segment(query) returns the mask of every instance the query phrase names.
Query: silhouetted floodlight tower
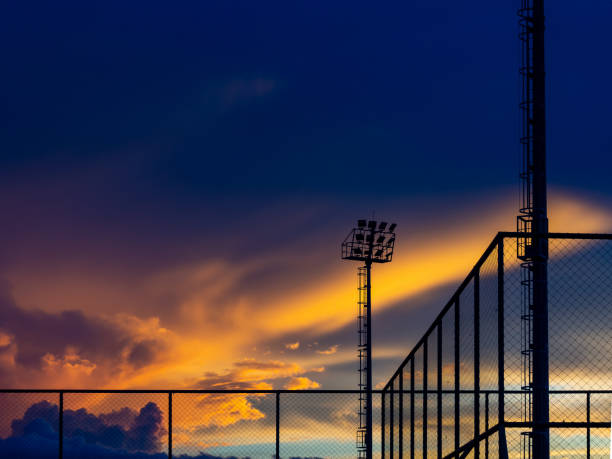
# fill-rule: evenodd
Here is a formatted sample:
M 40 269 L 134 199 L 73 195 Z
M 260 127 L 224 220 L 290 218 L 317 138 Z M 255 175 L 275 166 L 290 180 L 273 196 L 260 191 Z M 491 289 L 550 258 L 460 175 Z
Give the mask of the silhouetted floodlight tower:
M 342 259 L 363 262 L 364 266 L 358 268 L 359 294 L 358 304 L 359 308 L 358 320 L 359 326 L 358 333 L 359 337 L 358 352 L 360 364 L 359 371 L 359 386 L 360 390 L 359 407 L 359 424 L 357 432 L 357 449 L 359 458 L 372 459 L 372 376 L 371 333 L 371 269 L 372 263 L 387 263 L 392 261 L 395 241 L 395 223 L 391 224 L 387 230 L 387 222 L 378 223 L 374 220 L 367 221 L 360 218 L 357 223 L 357 227 L 352 229 L 342 244 Z
M 518 257 L 521 261 L 522 309 L 521 313 L 522 327 L 522 413 L 523 421 L 531 424 L 531 430 L 522 432 L 522 458 L 545 459 L 550 458 L 549 405 L 549 352 L 548 317 L 548 242 L 547 191 L 546 178 L 545 53 L 544 41 L 545 29 L 544 0 L 521 0 L 521 6 L 519 10 L 520 34 L 522 45 L 521 59 L 522 93 L 521 98 L 522 128 L 521 145 L 523 158 L 521 176 L 522 181 L 521 206 L 517 222 L 517 230 L 520 234 L 517 241 Z

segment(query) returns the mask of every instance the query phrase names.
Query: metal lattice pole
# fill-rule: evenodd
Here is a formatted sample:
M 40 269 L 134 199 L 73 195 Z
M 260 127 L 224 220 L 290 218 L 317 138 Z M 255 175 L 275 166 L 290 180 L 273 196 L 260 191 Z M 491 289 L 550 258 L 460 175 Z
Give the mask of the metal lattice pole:
M 523 420 L 532 423 L 532 431 L 522 433 L 525 442 L 522 448 L 523 456 L 544 459 L 549 459 L 549 369 L 548 322 L 548 241 L 546 236 L 548 232 L 546 174 L 546 144 L 544 35 L 545 29 L 544 0 L 521 0 L 520 16 L 522 51 L 522 60 L 520 72 L 522 76 L 522 99 L 520 104 L 522 115 L 522 200 L 518 222 L 518 231 L 524 234 L 518 240 L 518 256 L 522 261 L 522 343 L 523 378 L 522 387 L 525 392 L 523 400 Z

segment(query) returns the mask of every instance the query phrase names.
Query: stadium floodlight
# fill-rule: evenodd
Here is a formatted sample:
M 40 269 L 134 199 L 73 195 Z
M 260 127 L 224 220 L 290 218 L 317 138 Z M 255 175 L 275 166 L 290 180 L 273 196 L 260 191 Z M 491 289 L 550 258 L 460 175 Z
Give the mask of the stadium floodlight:
M 359 375 L 359 386 L 360 390 L 359 405 L 359 425 L 357 431 L 357 441 L 358 459 L 372 459 L 372 378 L 371 313 L 371 269 L 372 263 L 386 263 L 392 261 L 395 239 L 394 231 L 397 225 L 393 224 L 387 229 L 387 222 L 382 222 L 378 226 L 376 221 L 360 219 L 357 224 L 351 231 L 342 243 L 341 255 L 342 259 L 364 262 L 363 266 L 359 267 L 359 312 L 358 316 L 359 324 L 359 341 L 358 352 L 360 364 Z

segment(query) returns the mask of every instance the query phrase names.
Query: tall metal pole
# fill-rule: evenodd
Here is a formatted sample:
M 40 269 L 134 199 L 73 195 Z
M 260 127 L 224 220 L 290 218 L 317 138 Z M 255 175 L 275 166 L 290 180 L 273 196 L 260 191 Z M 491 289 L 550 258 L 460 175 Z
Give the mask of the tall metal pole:
M 367 459 L 372 459 L 372 454 L 373 450 L 372 441 L 373 437 L 372 432 L 372 356 L 371 352 L 372 348 L 371 329 L 371 310 L 372 306 L 371 299 L 371 266 L 372 262 L 369 258 L 365 263 L 366 269 L 367 295 L 367 326 L 366 349 L 367 355 L 366 359 L 367 371 L 367 381 L 366 392 L 367 396 L 366 411 L 366 442 L 367 450 L 366 455 Z M 373 231 L 372 233 L 372 240 L 373 238 Z
M 371 272 L 373 263 L 387 263 L 392 260 L 395 238 L 395 229 L 397 225 L 393 223 L 387 228 L 388 223 L 371 220 L 360 219 L 343 242 L 341 247 L 343 259 L 363 262 L 365 266 L 359 267 L 358 274 L 359 282 L 358 293 L 358 304 L 359 308 L 358 319 L 359 327 L 358 331 L 359 337 L 358 353 L 360 365 L 359 370 L 359 423 L 357 431 L 357 450 L 359 459 L 373 459 L 373 425 L 372 338 L 372 283 Z M 384 424 L 381 429 L 382 437 L 382 452 L 383 458 L 385 453 Z M 382 414 L 384 423 L 384 392 Z M 391 389 L 390 396 L 393 402 L 394 393 Z
M 533 241 L 535 245 L 535 254 L 533 266 L 533 349 L 533 458 L 538 459 L 546 459 L 550 458 L 549 443 L 549 351 L 548 328 L 548 278 L 547 274 L 548 258 L 548 239 L 544 237 L 536 237 Z M 546 129 L 545 106 L 545 48 L 544 43 L 545 29 L 544 0 L 534 0 L 533 9 L 533 120 L 533 233 L 537 235 L 546 235 L 548 231 L 546 177 Z

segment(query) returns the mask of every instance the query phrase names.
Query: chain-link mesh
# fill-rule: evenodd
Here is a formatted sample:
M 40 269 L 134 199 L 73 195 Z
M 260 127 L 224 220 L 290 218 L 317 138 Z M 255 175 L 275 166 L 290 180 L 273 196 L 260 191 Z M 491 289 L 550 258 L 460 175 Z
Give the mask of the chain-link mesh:
M 404 398 L 404 438 L 414 438 L 414 457 L 423 457 L 425 449 L 422 441 L 427 440 L 427 456 L 438 456 L 439 447 L 443 456 L 459 450 L 468 457 L 497 457 L 500 438 L 505 438 L 509 457 L 521 457 L 521 448 L 530 442 L 524 440 L 531 429 L 530 358 L 533 331 L 530 323 L 525 324 L 531 300 L 526 290 L 531 284 L 525 282 L 525 269 L 517 256 L 517 238 L 513 236 L 498 237 L 435 322 L 432 331 L 413 351 L 403 370 L 405 379 L 410 377 L 410 368 L 414 364 L 414 387 L 406 385 L 407 394 Z M 612 315 L 612 240 L 608 237 L 550 237 L 549 245 L 548 284 L 549 318 L 550 392 L 549 399 L 550 423 L 556 423 L 550 430 L 551 457 L 585 457 L 588 449 L 591 458 L 605 450 L 600 423 L 609 423 L 612 397 L 612 342 L 610 330 Z M 395 432 L 386 451 L 395 454 Z M 404 454 L 411 454 L 410 443 L 404 443 Z M 494 431 L 496 426 L 505 431 L 502 437 Z M 501 383 L 504 389 L 501 401 L 498 392 Z M 427 378 L 423 377 L 426 352 Z M 440 378 L 442 393 L 437 392 Z M 389 410 L 400 409 L 394 403 Z M 392 380 L 388 387 L 394 387 L 396 381 Z
M 210 455 L 224 457 L 232 456 L 241 457 L 268 458 L 275 453 L 275 394 L 250 393 L 252 394 L 215 393 L 211 394 L 173 394 L 173 420 L 172 424 L 173 452 L 178 458 L 182 454 L 193 456 L 203 453 Z
M 346 458 L 355 457 L 355 428 L 357 424 L 358 398 L 356 394 L 284 394 L 280 395 L 280 457 L 323 457 Z M 386 403 L 388 407 L 391 397 L 387 397 Z M 374 440 L 379 440 L 380 436 L 374 436 Z
M 359 391 L 288 391 L 257 393 L 191 391 L 174 393 L 162 392 L 149 393 L 88 391 L 41 394 L 0 392 L 0 457 L 13 459 L 56 458 L 186 459 L 243 458 L 269 458 L 277 456 L 285 458 L 353 458 L 356 453 L 356 431 Z M 381 396 L 373 394 L 373 440 L 375 458 L 381 457 Z M 397 386 L 392 409 L 387 408 L 387 412 L 396 411 L 399 404 L 399 386 Z M 397 418 L 393 433 L 397 437 L 400 431 Z
M 52 457 L 77 458 L 112 457 L 130 459 L 193 458 L 348 457 L 355 457 L 359 402 L 357 391 L 208 392 L 106 393 L 101 392 L 13 393 L 0 393 L 0 457 L 27 459 Z M 498 237 L 431 328 L 383 391 L 384 395 L 376 393 L 373 402 L 373 439 L 374 457 L 432 457 L 460 452 L 467 457 L 500 457 L 500 443 L 512 457 L 520 457 L 529 428 L 529 387 L 525 385 L 524 295 L 524 269 L 517 257 L 517 237 Z M 612 238 L 550 237 L 548 273 L 550 383 L 549 406 L 551 458 L 592 457 L 609 457 L 610 411 L 612 400 L 612 342 L 610 328 L 612 316 Z
M 59 446 L 59 394 L 21 393 L 0 393 L 0 457 L 7 458 L 57 458 Z
M 119 451 L 134 455 L 142 453 L 150 454 L 167 452 L 168 446 L 167 438 L 168 414 L 168 397 L 163 394 L 63 394 L 63 435 L 64 455 L 65 459 L 75 459 L 87 456 L 109 456 L 113 453 Z

